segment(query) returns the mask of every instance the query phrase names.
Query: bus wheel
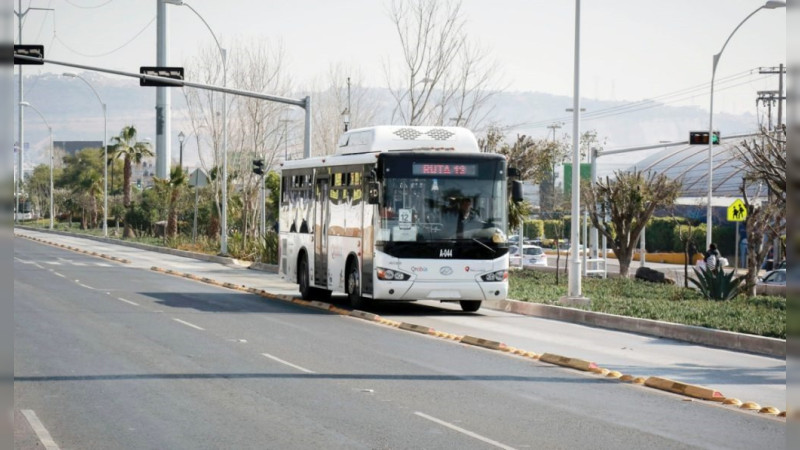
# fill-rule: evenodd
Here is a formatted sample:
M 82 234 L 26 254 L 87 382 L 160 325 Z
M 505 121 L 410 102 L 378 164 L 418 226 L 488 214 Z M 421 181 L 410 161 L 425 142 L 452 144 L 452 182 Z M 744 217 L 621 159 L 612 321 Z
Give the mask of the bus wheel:
M 348 266 L 346 282 L 346 290 L 351 308 L 362 308 L 368 306 L 368 300 L 360 295 L 360 275 L 358 269 L 358 264 L 351 262 Z
M 299 290 L 302 298 L 306 300 L 311 299 L 313 293 L 313 289 L 310 285 L 307 256 L 303 255 L 300 260 L 297 271 L 297 277 L 299 286 Z
M 475 312 L 480 308 L 482 301 L 478 300 L 463 300 L 459 302 L 461 307 L 464 312 Z

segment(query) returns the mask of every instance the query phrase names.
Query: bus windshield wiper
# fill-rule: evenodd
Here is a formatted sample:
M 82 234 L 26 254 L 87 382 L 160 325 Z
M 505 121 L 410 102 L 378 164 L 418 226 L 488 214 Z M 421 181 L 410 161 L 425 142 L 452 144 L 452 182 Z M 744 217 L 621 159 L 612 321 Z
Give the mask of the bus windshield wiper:
M 479 239 L 473 238 L 472 239 L 473 241 L 481 245 L 494 253 L 496 253 L 496 250 L 478 240 Z

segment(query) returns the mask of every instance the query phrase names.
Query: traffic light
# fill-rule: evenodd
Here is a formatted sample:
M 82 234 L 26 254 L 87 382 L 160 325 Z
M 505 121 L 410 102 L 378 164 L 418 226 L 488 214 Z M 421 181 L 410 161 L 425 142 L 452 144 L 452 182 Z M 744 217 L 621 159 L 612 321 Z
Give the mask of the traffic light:
M 260 175 L 264 175 L 264 163 L 263 159 L 256 159 L 258 160 L 253 160 L 253 167 L 252 172 L 255 174 Z
M 709 145 L 708 137 L 709 139 L 709 133 L 700 131 L 690 131 L 689 144 L 692 145 Z M 720 145 L 720 131 L 714 131 L 712 137 L 712 145 Z

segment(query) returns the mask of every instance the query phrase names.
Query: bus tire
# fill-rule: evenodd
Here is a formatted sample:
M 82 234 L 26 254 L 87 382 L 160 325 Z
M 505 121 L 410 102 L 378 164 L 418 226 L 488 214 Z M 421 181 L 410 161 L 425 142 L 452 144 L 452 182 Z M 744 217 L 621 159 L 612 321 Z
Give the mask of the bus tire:
M 298 265 L 297 274 L 299 289 L 302 299 L 306 300 L 310 300 L 313 295 L 313 289 L 310 284 L 310 277 L 307 257 L 304 253 L 300 258 Z
M 369 300 L 366 298 L 361 296 L 361 290 L 360 275 L 357 262 L 354 260 L 350 260 L 347 265 L 346 290 L 350 306 L 354 308 L 363 308 L 369 305 Z
M 480 307 L 483 301 L 477 300 L 462 300 L 458 303 L 460 303 L 461 309 L 465 312 L 476 312 Z

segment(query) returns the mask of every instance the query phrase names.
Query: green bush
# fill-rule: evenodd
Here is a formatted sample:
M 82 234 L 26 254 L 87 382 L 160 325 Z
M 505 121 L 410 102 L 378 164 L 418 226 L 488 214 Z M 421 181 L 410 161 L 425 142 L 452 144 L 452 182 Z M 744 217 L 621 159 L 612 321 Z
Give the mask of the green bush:
M 544 236 L 544 224 L 542 220 L 526 220 L 523 227 L 524 231 L 524 235 L 528 238 L 539 238 Z
M 785 339 L 787 319 L 786 298 L 761 296 L 750 298 L 740 296 L 729 301 L 711 301 L 704 299 L 698 291 L 677 286 L 651 283 L 633 279 L 615 278 L 604 279 L 586 278 L 583 282 L 583 292 L 592 300 L 587 310 L 632 317 L 649 319 Z M 561 296 L 566 294 L 567 288 L 565 284 L 555 285 L 555 273 L 524 270 L 512 272 L 509 277 L 510 287 L 509 298 L 545 304 L 556 304 Z
M 543 221 L 544 234 L 545 238 L 550 239 L 554 239 L 558 238 L 562 239 L 567 236 L 566 231 L 563 226 L 563 221 L 558 219 L 549 219 Z
M 686 219 L 678 217 L 653 217 L 648 223 L 646 230 L 646 235 L 645 239 L 647 252 L 683 252 L 680 246 L 676 247 L 674 243 L 674 230 L 678 224 L 687 224 Z

